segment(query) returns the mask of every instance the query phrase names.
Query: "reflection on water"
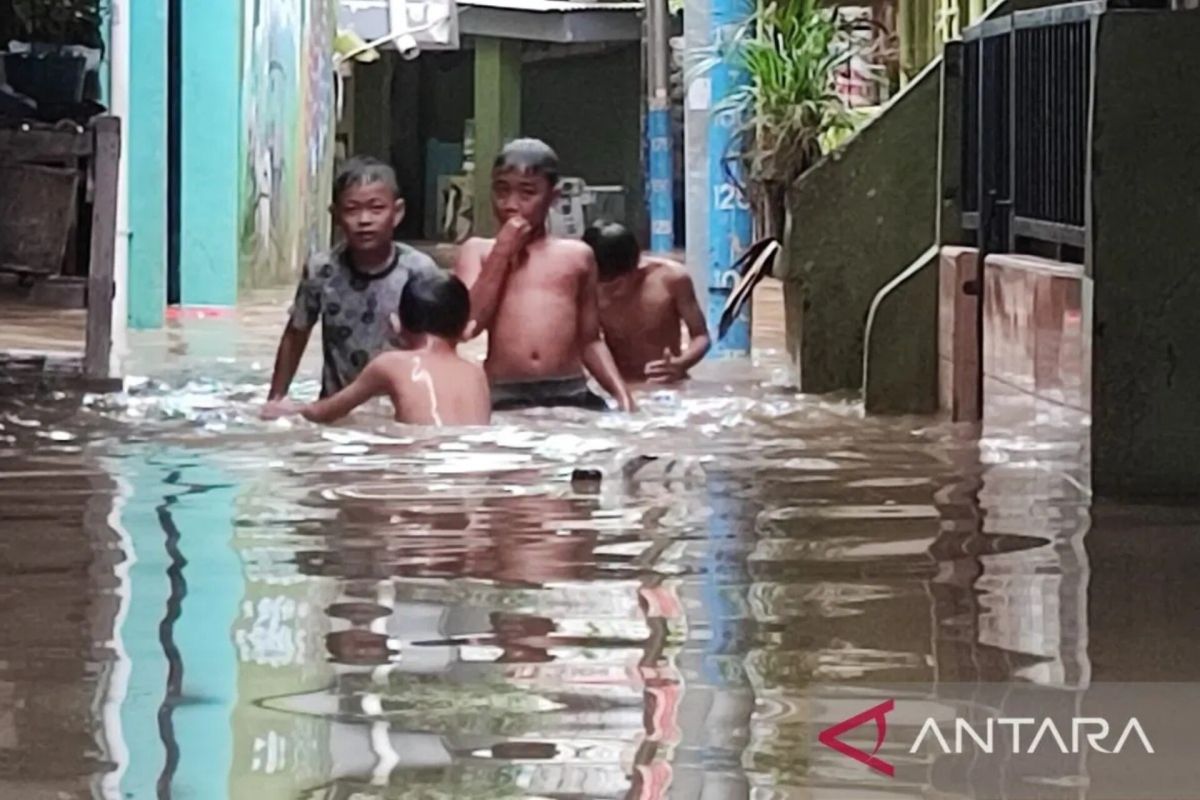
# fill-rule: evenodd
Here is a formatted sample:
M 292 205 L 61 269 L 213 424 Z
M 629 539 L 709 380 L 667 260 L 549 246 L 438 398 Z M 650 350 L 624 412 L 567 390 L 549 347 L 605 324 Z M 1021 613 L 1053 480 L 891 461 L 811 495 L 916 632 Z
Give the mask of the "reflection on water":
M 92 398 L 82 411 L 66 397 L 0 406 L 0 584 L 6 636 L 0 668 L 0 797 L 393 798 L 475 797 L 804 798 L 821 786 L 856 779 L 835 753 L 809 750 L 814 712 L 802 694 L 812 683 L 1025 681 L 1069 689 L 1096 679 L 1190 678 L 1198 663 L 1185 622 L 1163 608 L 1195 609 L 1194 582 L 1183 577 L 1195 515 L 1185 511 L 1110 510 L 1091 520 L 1081 421 L 1037 416 L 1037 429 L 971 431 L 920 420 L 863 419 L 854 403 L 797 397 L 783 388 L 778 355 L 763 353 L 756 365 L 712 364 L 689 390 L 648 395 L 638 418 L 557 412 L 502 417 L 494 429 L 438 433 L 398 428 L 381 413 L 338 428 L 255 421 L 271 339 L 246 341 L 244 320 L 206 323 L 238 345 L 229 350 L 187 327 L 146 346 L 151 362 L 169 352 L 171 369 L 115 398 Z M 922 786 L 908 785 L 891 796 L 972 796 L 972 780 L 931 768 Z M 1154 533 L 1155 544 L 1141 551 L 1128 545 L 1139 525 Z M 602 481 L 571 480 L 576 467 L 599 469 Z M 1170 596 L 1155 588 L 1162 571 L 1178 577 Z M 1137 653 L 1120 644 L 1139 635 Z

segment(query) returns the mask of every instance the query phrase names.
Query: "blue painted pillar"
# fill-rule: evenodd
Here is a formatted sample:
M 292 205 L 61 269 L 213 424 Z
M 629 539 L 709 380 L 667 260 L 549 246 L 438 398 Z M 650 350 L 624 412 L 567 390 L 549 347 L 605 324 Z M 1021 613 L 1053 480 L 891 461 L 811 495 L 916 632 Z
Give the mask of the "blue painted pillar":
M 650 248 L 654 253 L 669 253 L 674 247 L 674 217 L 673 172 L 670 125 L 670 110 L 667 104 L 652 100 L 647 117 L 650 150 L 649 163 L 650 185 L 649 190 L 651 231 Z
M 741 167 L 737 151 L 730 145 L 740 121 L 737 112 L 721 110 L 711 114 L 708 126 L 709 219 L 708 226 L 709 299 L 708 318 L 710 325 L 715 326 L 737 277 L 730 267 L 752 242 L 753 222 L 748 202 L 738 187 L 741 183 Z M 712 0 L 710 22 L 711 40 L 725 52 L 724 43 L 730 42 L 738 29 L 750 16 L 752 5 L 748 0 Z M 745 84 L 748 76 L 727 57 L 710 70 L 712 108 L 717 109 L 739 87 Z M 715 356 L 748 355 L 751 347 L 750 303 L 741 317 L 711 352 Z
M 229 306 L 236 303 L 239 255 L 239 195 L 242 182 L 241 139 L 242 0 L 209 0 L 180 3 L 182 29 L 180 221 L 180 299 L 182 305 Z
M 646 29 L 648 61 L 648 102 L 646 122 L 648 144 L 649 200 L 651 229 L 650 250 L 666 254 L 674 248 L 674 210 L 672 148 L 669 89 L 670 81 L 669 13 L 667 0 L 649 0 L 646 7 L 647 21 Z
M 140 2 L 123 3 L 120 12 L 129 14 L 128 118 L 125 122 L 128 155 L 127 174 L 128 211 L 130 228 L 128 279 L 128 325 L 135 329 L 157 328 L 163 324 L 166 302 L 168 162 L 168 2 Z

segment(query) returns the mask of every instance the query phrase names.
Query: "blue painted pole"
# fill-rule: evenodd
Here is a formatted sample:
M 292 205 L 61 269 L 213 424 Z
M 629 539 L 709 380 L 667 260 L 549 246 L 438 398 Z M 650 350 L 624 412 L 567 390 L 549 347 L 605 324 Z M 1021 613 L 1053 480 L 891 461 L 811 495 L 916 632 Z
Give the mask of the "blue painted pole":
M 674 217 L 673 172 L 669 104 L 652 98 L 647 118 L 649 136 L 650 210 L 651 229 L 650 248 L 653 252 L 668 253 L 674 248 Z
M 651 229 L 650 250 L 659 253 L 669 253 L 674 247 L 673 155 L 670 112 L 670 61 L 668 0 L 651 0 L 647 4 L 647 119 L 649 198 Z
M 721 110 L 721 104 L 748 80 L 745 72 L 726 57 L 710 71 L 712 113 L 708 125 L 708 167 L 709 201 L 708 239 L 709 293 L 708 317 L 710 325 L 715 326 L 737 278 L 731 267 L 744 250 L 752 243 L 753 221 L 748 201 L 739 187 L 742 182 L 741 164 L 736 151 L 731 145 L 739 123 L 737 111 Z M 710 21 L 711 41 L 722 47 L 749 18 L 753 6 L 746 0 L 712 0 Z M 712 355 L 725 357 L 750 354 L 751 345 L 750 303 L 721 341 L 714 346 Z

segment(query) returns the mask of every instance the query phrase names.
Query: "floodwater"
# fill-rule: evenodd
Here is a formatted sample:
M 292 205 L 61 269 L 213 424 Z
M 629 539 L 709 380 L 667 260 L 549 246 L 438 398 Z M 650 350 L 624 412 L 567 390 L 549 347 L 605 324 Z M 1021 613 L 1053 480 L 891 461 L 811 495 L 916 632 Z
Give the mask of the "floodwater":
M 650 798 L 969 797 L 930 770 L 926 781 L 884 784 L 811 745 L 818 713 L 805 694 L 814 684 L 1024 682 L 1071 689 L 1092 681 L 1193 680 L 1200 671 L 1197 512 L 1187 509 L 1091 507 L 1087 486 L 1086 428 L 1066 411 L 1036 407 L 1004 429 L 975 430 L 927 419 L 864 419 L 854 400 L 797 396 L 778 349 L 759 350 L 753 363 L 709 363 L 686 391 L 645 394 L 637 417 L 564 412 L 505 415 L 491 429 L 432 433 L 396 426 L 377 410 L 333 428 L 257 420 L 280 318 L 279 307 L 265 304 L 228 318 L 175 320 L 167 330 L 135 339 L 130 390 L 113 398 L 0 400 L 0 798 L 107 798 Z M 315 345 L 295 394 L 315 393 Z M 602 480 L 571 480 L 575 468 L 600 470 Z M 765 326 L 767 343 L 779 337 L 778 315 Z

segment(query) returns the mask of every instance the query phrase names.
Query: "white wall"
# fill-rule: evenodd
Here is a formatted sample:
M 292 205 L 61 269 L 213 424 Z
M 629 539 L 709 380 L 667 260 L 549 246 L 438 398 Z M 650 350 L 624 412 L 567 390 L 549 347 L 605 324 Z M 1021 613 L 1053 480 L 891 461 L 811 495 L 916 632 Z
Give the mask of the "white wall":
M 112 322 L 112 351 L 110 360 L 111 374 L 120 376 L 128 349 L 127 333 L 128 308 L 129 220 L 128 216 L 129 66 L 129 0 L 109 0 L 110 18 L 109 46 L 110 78 L 109 100 L 112 113 L 121 119 L 122 128 L 114 264 L 114 292 Z

